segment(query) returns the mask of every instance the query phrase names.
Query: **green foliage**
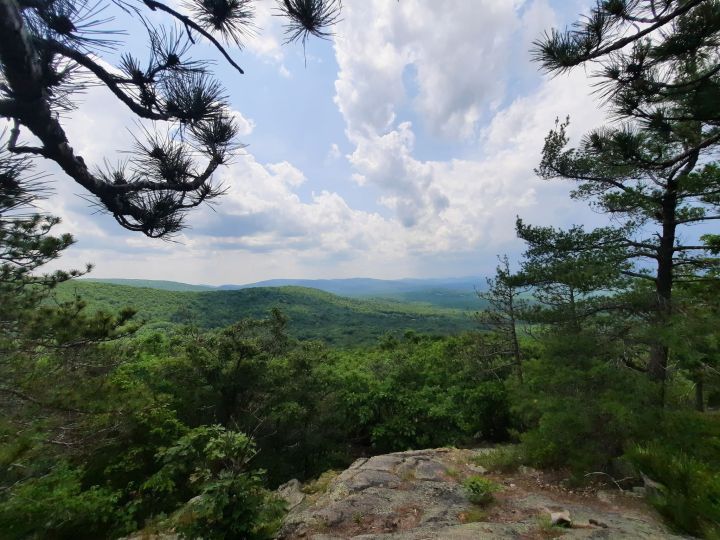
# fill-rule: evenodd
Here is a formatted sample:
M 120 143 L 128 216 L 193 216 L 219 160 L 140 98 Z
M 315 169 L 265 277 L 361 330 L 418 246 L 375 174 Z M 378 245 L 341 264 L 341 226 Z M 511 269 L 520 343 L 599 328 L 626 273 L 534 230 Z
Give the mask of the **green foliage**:
M 495 448 L 491 450 L 482 452 L 473 458 L 474 463 L 483 467 L 489 471 L 503 473 L 514 473 L 523 464 L 526 459 L 522 451 L 522 446 L 514 445 Z
M 495 482 L 481 476 L 472 476 L 463 481 L 463 486 L 467 494 L 469 500 L 474 504 L 483 506 L 488 504 L 494 500 L 494 493 L 500 491 L 500 486 Z
M 654 290 L 641 303 L 596 307 L 637 322 L 641 319 L 648 330 L 645 335 L 647 373 L 652 380 L 666 383 L 672 355 L 666 332 L 672 315 L 674 292 L 680 284 L 701 280 L 718 269 L 720 258 L 707 256 L 713 246 L 712 238 L 705 238 L 706 244 L 686 239 L 695 237 L 688 228 L 717 220 L 720 207 L 718 166 L 714 161 L 718 146 L 716 97 L 720 90 L 716 46 L 719 29 L 720 3 L 713 1 L 694 2 L 670 1 L 659 12 L 654 1 L 627 1 L 599 2 L 582 21 L 564 31 L 553 30 L 536 43 L 536 59 L 549 71 L 562 71 L 584 64 L 596 64 L 601 68 L 595 73 L 614 122 L 588 132 L 576 146 L 569 148 L 568 121 L 557 122 L 546 138 L 537 174 L 544 179 L 570 180 L 576 185 L 570 196 L 588 202 L 594 210 L 606 215 L 613 225 L 586 232 L 578 225 L 566 231 L 518 225 L 518 234 L 540 250 L 540 275 L 531 274 L 536 280 L 549 272 L 553 283 L 557 272 L 577 258 L 589 260 L 590 276 L 585 275 L 588 265 L 581 264 L 576 274 L 582 283 L 592 284 L 594 278 L 606 279 L 605 290 L 619 290 L 621 277 L 643 282 Z M 641 21 L 658 34 L 651 39 L 635 25 Z M 663 402 L 665 386 L 661 385 L 658 398 Z M 597 283 L 593 290 L 602 290 L 602 283 Z
M 630 449 L 627 456 L 639 470 L 653 481 L 662 486 L 649 492 L 650 500 L 676 527 L 685 532 L 707 538 L 715 539 L 720 538 L 720 418 L 715 414 L 704 414 L 688 412 L 666 414 L 654 438 Z
M 515 407 L 529 429 L 521 436 L 523 452 L 529 463 L 543 467 L 570 467 L 576 475 L 606 469 L 612 459 L 622 454 L 628 442 L 644 436 L 655 422 L 658 411 L 652 406 L 652 386 L 643 375 L 613 363 L 612 358 L 616 353 L 610 343 L 598 339 L 598 333 L 588 330 L 580 333 L 546 336 L 543 351 L 539 358 L 526 363 L 526 384 L 516 389 Z
M 175 527 L 182 538 L 216 540 L 223 540 L 229 538 L 241 538 L 251 540 L 269 540 L 274 538 L 284 513 L 284 503 L 276 499 L 262 487 L 262 480 L 256 473 L 246 474 L 221 473 L 211 481 L 204 485 L 201 493 L 181 510 L 175 521 Z
M 164 360 L 146 353 L 135 359 L 130 349 L 124 348 L 133 332 L 133 309 L 124 309 L 117 314 L 87 309 L 86 303 L 74 295 L 58 301 L 50 296 L 57 286 L 79 272 L 59 272 L 42 276 L 33 271 L 56 258 L 73 240 L 68 236 L 53 238 L 50 233 L 59 220 L 38 215 L 5 214 L 31 205 L 37 197 L 25 189 L 18 174 L 27 170 L 23 161 L 0 161 L 0 252 L 3 262 L 0 268 L 0 396 L 0 528 L 3 538 L 42 538 L 93 539 L 119 536 L 174 512 L 192 498 L 201 503 L 193 507 L 192 520 L 183 521 L 183 534 L 189 537 L 224 538 L 228 535 L 247 538 L 271 538 L 283 507 L 263 489 L 262 473 L 247 466 L 256 450 L 248 436 L 215 425 L 186 426 L 169 407 L 169 395 L 153 387 L 153 373 Z M 249 337 L 243 347 L 233 346 L 231 329 L 217 347 L 227 357 L 233 357 L 233 350 L 258 349 L 272 353 L 285 347 L 281 330 L 286 320 L 275 311 L 267 321 L 244 325 Z M 169 341 L 145 339 L 139 349 L 167 354 Z M 189 391 L 192 383 L 183 381 Z
M 654 480 L 660 483 L 663 487 L 654 490 L 650 495 L 650 502 L 680 530 L 705 538 L 720 539 L 720 469 L 697 459 L 689 456 L 681 450 L 669 449 L 658 443 L 637 447 L 629 454 L 633 462 Z
M 273 308 L 279 308 L 289 318 L 288 331 L 292 337 L 305 340 L 321 340 L 328 344 L 340 346 L 372 346 L 385 332 L 399 334 L 410 328 L 419 332 L 446 335 L 473 329 L 474 324 L 467 311 L 383 300 L 345 298 L 313 289 L 301 287 L 272 287 L 200 292 L 190 291 L 163 290 L 78 280 L 58 287 L 59 300 L 68 300 L 77 295 L 82 297 L 90 310 L 114 311 L 130 306 L 137 312 L 137 317 L 145 321 L 147 330 L 158 329 L 166 330 L 189 324 L 204 329 L 221 328 L 233 324 L 242 319 L 262 318 Z
M 485 306 L 484 302 L 479 302 L 475 290 L 480 280 L 470 279 L 461 281 L 451 280 L 434 283 L 435 280 L 390 281 L 360 278 L 325 280 L 281 279 L 263 281 L 248 285 L 226 285 L 220 286 L 196 285 L 170 281 L 114 278 L 106 279 L 85 278 L 84 280 L 110 284 L 175 291 L 192 291 L 233 290 L 251 288 L 274 288 L 290 286 L 316 289 L 344 297 L 371 300 L 383 300 L 388 304 L 419 304 L 420 308 L 434 307 L 474 311 Z
M 716 49 L 720 15 L 720 5 L 715 1 L 700 1 L 666 0 L 660 9 L 654 0 L 606 0 L 593 3 L 592 9 L 577 22 L 562 30 L 553 29 L 534 43 L 535 60 L 548 72 L 558 73 L 582 66 L 601 80 L 602 89 L 616 115 L 637 120 L 669 135 L 673 119 L 679 117 L 695 122 L 717 120 L 717 110 L 713 106 L 719 91 Z M 683 103 L 683 115 L 673 115 L 669 109 L 679 102 Z M 657 35 L 648 40 L 644 28 L 657 29 Z M 668 75 L 677 77 L 676 84 L 669 84 Z M 647 26 L 642 29 L 636 25 L 640 21 Z
M 109 530 L 118 533 L 129 531 L 119 504 L 120 494 L 99 486 L 84 487 L 82 484 L 83 472 L 64 463 L 59 463 L 50 471 L 41 477 L 33 478 L 13 487 L 9 495 L 0 500 L 0 528 L 3 532 L 2 537 L 8 540 L 33 538 L 82 539 L 92 540 L 106 536 Z
M 248 471 L 248 464 L 256 452 L 254 442 L 244 434 L 227 430 L 221 426 L 203 426 L 192 430 L 180 439 L 171 447 L 159 453 L 165 465 L 158 474 L 159 479 L 151 478 L 148 482 L 163 488 L 167 486 L 176 486 L 183 481 L 200 487 L 199 491 L 178 513 L 173 521 L 178 532 L 185 538 L 205 538 L 209 540 L 231 538 L 246 538 L 250 540 L 263 540 L 273 538 L 284 512 L 284 505 L 263 488 L 262 471 Z
M 458 444 L 470 442 L 475 437 L 491 440 L 505 439 L 510 419 L 506 391 L 502 381 L 477 368 L 475 341 L 470 337 L 441 340 L 410 336 L 408 340 L 391 345 L 387 344 L 378 350 L 361 354 L 355 351 L 339 355 L 337 364 L 329 373 L 339 409 L 352 427 L 352 438 L 371 446 L 375 452 L 380 452 Z

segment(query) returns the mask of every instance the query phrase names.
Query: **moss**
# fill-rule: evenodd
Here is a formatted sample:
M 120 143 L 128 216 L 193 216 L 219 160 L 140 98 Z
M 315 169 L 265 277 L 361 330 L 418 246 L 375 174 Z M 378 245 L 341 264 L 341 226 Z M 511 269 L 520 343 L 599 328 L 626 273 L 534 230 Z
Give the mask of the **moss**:
M 488 515 L 486 511 L 478 507 L 474 507 L 460 514 L 459 518 L 462 523 L 468 523 L 483 522 L 487 521 Z
M 302 492 L 306 494 L 321 494 L 327 492 L 330 484 L 340 473 L 340 471 L 334 470 L 329 470 L 324 472 L 316 479 L 305 484 L 301 489 Z

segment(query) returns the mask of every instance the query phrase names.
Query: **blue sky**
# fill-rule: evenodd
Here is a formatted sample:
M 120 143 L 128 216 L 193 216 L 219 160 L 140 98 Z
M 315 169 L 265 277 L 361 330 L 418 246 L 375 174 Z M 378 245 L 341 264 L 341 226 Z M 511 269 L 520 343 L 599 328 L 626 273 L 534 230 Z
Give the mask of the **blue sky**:
M 545 135 L 557 117 L 571 116 L 574 137 L 602 123 L 604 118 L 584 71 L 552 79 L 543 76 L 530 61 L 529 45 L 547 29 L 572 23 L 591 1 L 505 0 L 345 0 L 342 20 L 332 41 L 310 40 L 305 51 L 298 45 L 283 46 L 282 20 L 273 16 L 273 0 L 257 1 L 258 35 L 242 50 L 230 49 L 247 74 L 241 75 L 231 69 L 203 42 L 192 49 L 192 58 L 215 60 L 214 72 L 226 87 L 248 148 L 219 174 L 229 192 L 214 207 L 196 209 L 188 219 L 189 228 L 171 242 L 154 241 L 123 230 L 109 217 L 95 212 L 82 197 L 82 189 L 53 168 L 55 194 L 46 205 L 79 240 L 58 264 L 66 268 L 94 262 L 94 276 L 167 279 L 198 283 L 240 283 L 273 278 L 321 278 L 365 276 L 380 278 L 465 276 L 492 273 L 498 253 L 515 256 L 523 250 L 513 231 L 516 214 L 533 223 L 564 226 L 579 222 L 593 224 L 601 218 L 568 198 L 568 184 L 543 182 L 533 175 Z M 104 88 L 90 88 L 66 124 L 72 145 L 88 162 L 100 165 L 130 146 L 134 119 Z M 142 54 L 142 32 L 121 16 L 113 23 L 129 32 L 124 49 Z

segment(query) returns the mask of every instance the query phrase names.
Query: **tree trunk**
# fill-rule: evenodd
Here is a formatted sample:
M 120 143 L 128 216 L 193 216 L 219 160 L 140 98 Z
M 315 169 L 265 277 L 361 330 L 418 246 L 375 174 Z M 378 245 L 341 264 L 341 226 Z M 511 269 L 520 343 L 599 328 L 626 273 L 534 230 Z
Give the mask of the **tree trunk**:
M 696 152 L 688 158 L 684 166 L 668 179 L 663 193 L 661 213 L 662 231 L 657 253 L 656 300 L 655 326 L 659 332 L 665 327 L 672 312 L 672 292 L 674 276 L 675 249 L 679 184 L 695 167 L 699 154 Z M 657 340 L 651 347 L 648 369 L 648 374 L 652 380 L 658 381 L 661 385 L 661 403 L 664 404 L 665 391 L 669 354 L 669 348 L 663 343 Z
M 672 296 L 673 274 L 674 251 L 676 231 L 676 219 L 678 178 L 670 178 L 667 183 L 662 201 L 661 217 L 662 221 L 662 232 L 657 252 L 657 275 L 655 280 L 656 290 L 656 302 L 654 318 L 654 324 L 659 332 L 666 324 L 672 309 Z M 651 379 L 661 384 L 661 403 L 664 403 L 664 395 L 669 353 L 668 347 L 659 340 L 651 345 L 648 367 L 648 374 Z
M 510 293 L 509 312 L 509 317 L 510 331 L 512 343 L 514 361 L 516 366 L 518 377 L 520 384 L 523 384 L 522 362 L 521 353 L 516 328 L 516 320 L 514 302 L 514 297 L 515 293 L 511 289 Z

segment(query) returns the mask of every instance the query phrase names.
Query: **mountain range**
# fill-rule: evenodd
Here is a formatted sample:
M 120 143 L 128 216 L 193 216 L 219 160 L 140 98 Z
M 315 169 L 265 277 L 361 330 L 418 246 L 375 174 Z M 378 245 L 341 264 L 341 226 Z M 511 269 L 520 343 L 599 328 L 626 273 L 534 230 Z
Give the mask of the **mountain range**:
M 210 291 L 235 290 L 254 288 L 301 287 L 315 289 L 344 297 L 364 299 L 372 298 L 467 310 L 476 310 L 482 308 L 482 302 L 477 298 L 476 291 L 487 289 L 485 279 L 481 277 L 464 277 L 460 278 L 443 278 L 386 280 L 366 278 L 322 279 L 275 279 L 246 284 L 227 284 L 218 286 L 190 284 L 171 281 L 131 279 L 113 279 L 95 278 L 82 280 L 134 287 L 144 287 L 153 289 L 182 292 L 191 291 L 195 292 Z

